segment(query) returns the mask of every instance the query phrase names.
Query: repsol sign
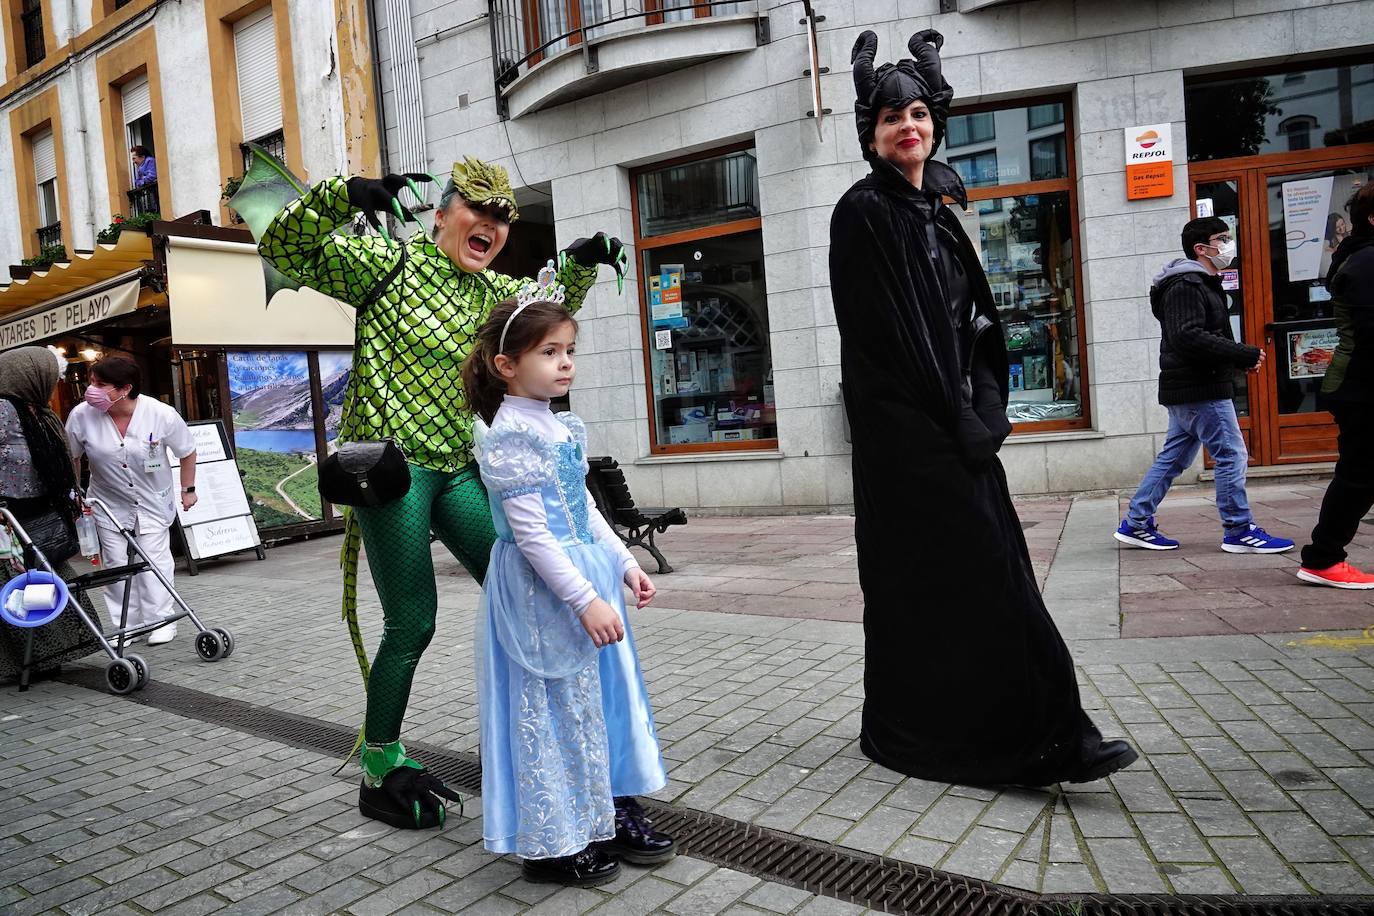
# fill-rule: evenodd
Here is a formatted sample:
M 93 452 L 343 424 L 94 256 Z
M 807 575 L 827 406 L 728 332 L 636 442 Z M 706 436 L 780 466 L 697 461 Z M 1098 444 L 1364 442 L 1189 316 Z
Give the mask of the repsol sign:
M 81 297 L 69 299 L 56 305 L 43 306 L 17 317 L 0 321 L 0 351 L 37 343 L 66 334 L 76 329 L 103 321 L 116 316 L 133 312 L 137 304 L 140 286 L 140 280 L 133 278 L 117 286 Z

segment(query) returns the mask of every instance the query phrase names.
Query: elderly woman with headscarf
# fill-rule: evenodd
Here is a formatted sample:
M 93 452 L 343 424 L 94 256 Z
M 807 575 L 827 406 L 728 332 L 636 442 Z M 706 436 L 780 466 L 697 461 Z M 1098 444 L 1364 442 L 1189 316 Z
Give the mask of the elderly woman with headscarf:
M 953 91 L 940 73 L 941 34 L 929 29 L 910 38 L 912 58 L 874 68 L 878 37 L 864 31 L 853 50 L 857 126 L 861 150 L 873 170 L 844 194 L 831 216 L 830 283 L 840 334 L 844 402 L 852 434 L 858 563 L 865 604 L 866 668 L 861 750 L 883 766 L 920 778 L 960 783 L 1043 785 L 1099 779 L 1131 763 L 1138 755 L 1125 741 L 1105 741 L 1081 708 L 1071 657 L 1039 594 L 1028 552 L 997 453 L 1010 428 L 1005 416 L 1008 362 L 993 299 L 980 260 L 945 198 L 968 207 L 963 185 L 952 168 L 931 158 L 943 137 Z
M 64 580 L 75 575 L 65 561 L 76 553 L 76 482 L 62 424 L 48 404 L 66 361 L 49 348 L 31 346 L 0 353 L 0 498 Z M 47 625 L 34 629 L 33 669 L 41 673 L 61 663 L 88 655 L 98 648 L 93 634 L 77 616 L 66 612 Z M 0 682 L 18 678 L 22 658 L 23 636 L 13 628 L 0 625 Z M 95 619 L 89 600 L 82 595 L 83 608 Z

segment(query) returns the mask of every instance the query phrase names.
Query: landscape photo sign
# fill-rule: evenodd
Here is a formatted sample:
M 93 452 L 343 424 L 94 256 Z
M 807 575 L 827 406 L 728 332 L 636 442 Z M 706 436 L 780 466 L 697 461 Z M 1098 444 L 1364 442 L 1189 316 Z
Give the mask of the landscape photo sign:
M 1172 196 L 1174 192 L 1171 124 L 1160 124 L 1126 128 L 1124 132 L 1125 144 L 1126 195 L 1128 200 L 1137 200 Z
M 237 458 L 257 526 L 264 529 L 324 520 L 324 512 L 318 489 L 319 440 L 316 427 L 322 425 L 326 450 L 337 435 L 343 401 L 351 371 L 351 350 L 326 350 L 315 353 L 293 350 L 228 351 L 226 361 Z M 322 401 L 316 404 L 311 377 L 317 373 Z
M 85 293 L 54 305 L 48 304 L 21 316 L 0 322 L 0 350 L 30 345 L 112 317 L 133 312 L 137 305 L 141 281 L 136 276 L 120 284 L 92 293 Z
M 259 547 L 260 539 L 237 463 L 230 448 L 223 421 L 215 420 L 188 422 L 196 448 L 196 504 L 189 510 L 182 509 L 178 499 L 177 512 L 192 559 L 199 560 Z M 179 463 L 168 449 L 168 458 L 179 493 L 181 486 Z

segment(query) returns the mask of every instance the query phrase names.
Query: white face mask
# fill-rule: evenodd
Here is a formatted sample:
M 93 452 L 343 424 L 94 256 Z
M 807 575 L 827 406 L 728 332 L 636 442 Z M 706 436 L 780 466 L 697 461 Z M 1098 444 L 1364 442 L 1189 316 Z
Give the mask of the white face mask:
M 1211 247 L 1217 247 L 1218 254 L 1214 255 L 1208 255 L 1209 259 L 1218 270 L 1224 269 L 1230 266 L 1236 255 L 1236 244 L 1234 240 L 1229 240 L 1218 246 L 1208 246 Z

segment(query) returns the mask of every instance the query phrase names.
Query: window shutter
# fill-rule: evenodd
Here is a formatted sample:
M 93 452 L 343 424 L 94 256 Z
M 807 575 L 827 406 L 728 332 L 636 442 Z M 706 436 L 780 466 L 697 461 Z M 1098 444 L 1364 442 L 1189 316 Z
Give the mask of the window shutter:
M 234 27 L 236 62 L 239 90 L 242 134 L 244 141 L 252 141 L 282 129 L 282 112 L 277 53 L 272 10 L 270 6 L 237 22 Z
M 34 164 L 36 184 L 40 185 L 57 177 L 57 167 L 55 155 L 54 138 L 52 132 L 48 131 L 32 140 L 32 153 Z
M 126 124 L 130 124 L 151 113 L 150 85 L 147 76 L 143 75 L 124 85 L 121 91 L 123 110 L 123 119 Z

